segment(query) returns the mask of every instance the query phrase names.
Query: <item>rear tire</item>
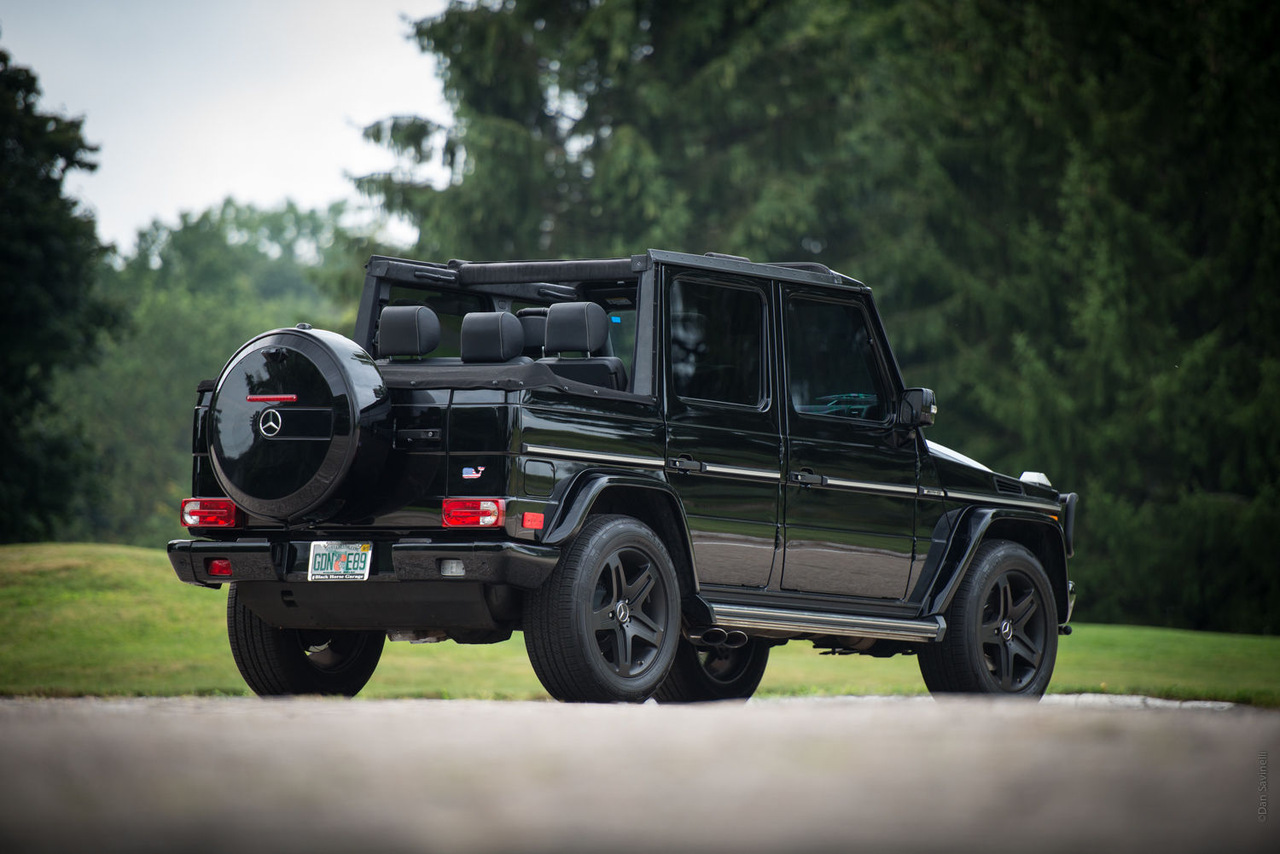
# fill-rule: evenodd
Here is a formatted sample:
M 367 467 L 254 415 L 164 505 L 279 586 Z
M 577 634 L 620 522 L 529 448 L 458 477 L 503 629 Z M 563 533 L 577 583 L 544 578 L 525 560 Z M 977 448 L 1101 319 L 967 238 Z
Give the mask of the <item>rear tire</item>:
M 931 693 L 975 693 L 1038 698 L 1044 694 L 1053 672 L 1057 648 L 1057 611 L 1048 577 L 1036 557 L 1026 548 L 1014 542 L 995 540 L 981 544 L 946 613 L 947 631 L 942 641 L 922 647 L 918 656 L 921 673 Z
M 682 639 L 669 675 L 653 696 L 661 703 L 683 703 L 746 699 L 753 695 L 763 677 L 768 661 L 769 643 L 753 638 L 744 646 L 737 648 L 715 647 L 700 647 Z
M 227 616 L 229 640 L 233 656 L 245 682 L 258 696 L 277 696 L 307 694 L 354 696 L 362 689 L 376 669 L 386 639 L 383 632 L 297 629 L 285 629 L 271 626 L 238 601 L 236 584 L 232 584 L 228 595 Z
M 573 702 L 642 702 L 655 692 L 666 677 L 676 653 L 681 623 L 679 586 L 671 558 L 661 539 L 643 523 L 626 516 L 599 516 L 590 518 L 546 582 L 526 598 L 524 628 L 526 646 L 533 669 L 546 690 L 558 700 Z

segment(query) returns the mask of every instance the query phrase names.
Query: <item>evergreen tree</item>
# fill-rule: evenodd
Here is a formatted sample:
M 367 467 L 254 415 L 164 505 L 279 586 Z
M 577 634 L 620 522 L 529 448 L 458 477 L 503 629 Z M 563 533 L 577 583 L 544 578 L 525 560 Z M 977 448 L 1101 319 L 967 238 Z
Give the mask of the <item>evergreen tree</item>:
M 658 248 L 739 253 L 760 260 L 817 259 L 869 282 L 876 291 L 909 383 L 935 387 L 944 410 L 932 435 L 1006 470 L 1038 469 L 1083 495 L 1077 573 L 1083 616 L 1255 631 L 1272 630 L 1280 605 L 1280 571 L 1262 556 L 1280 522 L 1280 442 L 1273 426 L 1280 402 L 1277 169 L 1280 14 L 1272 4 L 1029 0 L 710 0 L 693 4 L 663 0 L 518 0 L 500 5 L 452 5 L 443 15 L 416 23 L 413 35 L 436 57 L 457 121 L 447 127 L 404 116 L 371 126 L 366 133 L 404 155 L 404 170 L 361 180 L 363 190 L 421 225 L 417 254 L 431 258 L 577 257 Z M 416 178 L 418 165 L 437 160 L 450 168 L 451 181 L 439 190 Z

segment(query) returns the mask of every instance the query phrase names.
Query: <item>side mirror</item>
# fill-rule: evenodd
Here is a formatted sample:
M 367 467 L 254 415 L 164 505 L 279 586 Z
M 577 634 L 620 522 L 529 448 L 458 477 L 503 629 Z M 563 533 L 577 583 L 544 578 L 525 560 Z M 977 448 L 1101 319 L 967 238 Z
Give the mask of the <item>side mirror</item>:
M 930 389 L 918 388 L 904 390 L 899 406 L 898 417 L 899 426 L 913 428 L 932 425 L 935 421 L 937 406 L 934 392 Z

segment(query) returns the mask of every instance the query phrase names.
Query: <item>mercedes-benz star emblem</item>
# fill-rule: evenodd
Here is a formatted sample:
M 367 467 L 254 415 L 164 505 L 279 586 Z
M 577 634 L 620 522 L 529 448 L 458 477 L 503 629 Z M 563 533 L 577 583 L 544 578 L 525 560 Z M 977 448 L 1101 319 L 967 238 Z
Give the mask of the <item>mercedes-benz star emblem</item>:
M 266 438 L 271 438 L 277 435 L 280 431 L 282 427 L 282 415 L 277 409 L 267 409 L 260 416 L 258 427 L 260 434 Z

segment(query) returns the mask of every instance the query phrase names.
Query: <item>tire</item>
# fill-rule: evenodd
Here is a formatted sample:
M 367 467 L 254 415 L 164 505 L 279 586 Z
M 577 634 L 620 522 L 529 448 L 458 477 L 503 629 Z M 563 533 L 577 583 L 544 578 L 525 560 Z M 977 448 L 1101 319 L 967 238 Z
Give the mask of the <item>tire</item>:
M 1048 577 L 1038 560 L 1027 548 L 1013 542 L 997 540 L 981 544 L 945 615 L 948 627 L 943 640 L 919 650 L 919 667 L 930 693 L 973 693 L 1039 698 L 1046 691 L 1055 665 L 1057 646 L 1057 612 Z
M 675 659 L 667 678 L 653 696 L 661 703 L 683 703 L 746 699 L 753 695 L 761 680 L 767 665 L 770 647 L 767 642 L 753 638 L 744 646 L 736 648 L 716 647 L 699 647 L 682 638 Z
M 236 585 L 232 584 L 229 590 L 227 611 L 228 633 L 232 654 L 245 682 L 258 696 L 277 696 L 307 694 L 354 696 L 362 689 L 376 669 L 386 639 L 383 632 L 294 629 L 275 628 L 238 601 Z
M 568 702 L 643 702 L 659 688 L 672 665 L 680 638 L 681 623 L 679 585 L 670 555 L 660 538 L 643 523 L 626 516 L 599 516 L 590 518 L 546 582 L 526 598 L 524 628 L 526 646 L 533 669 L 546 690 L 556 699 Z

